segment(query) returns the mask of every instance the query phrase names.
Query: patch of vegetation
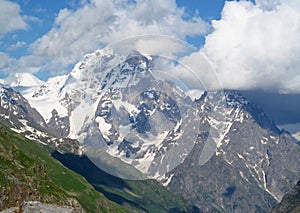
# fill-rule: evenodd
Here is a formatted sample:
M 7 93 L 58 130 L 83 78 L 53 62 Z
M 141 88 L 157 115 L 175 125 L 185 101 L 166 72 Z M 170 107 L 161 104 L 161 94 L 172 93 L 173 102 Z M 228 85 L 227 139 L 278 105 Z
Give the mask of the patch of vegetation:
M 69 205 L 72 200 L 76 199 L 87 212 L 127 212 L 124 208 L 110 201 L 97 191 L 81 176 L 73 171 L 65 167 L 37 144 L 14 132 L 5 127 L 4 125 L 0 124 L 0 210 L 22 204 L 25 200 L 37 200 L 45 203 L 63 205 Z

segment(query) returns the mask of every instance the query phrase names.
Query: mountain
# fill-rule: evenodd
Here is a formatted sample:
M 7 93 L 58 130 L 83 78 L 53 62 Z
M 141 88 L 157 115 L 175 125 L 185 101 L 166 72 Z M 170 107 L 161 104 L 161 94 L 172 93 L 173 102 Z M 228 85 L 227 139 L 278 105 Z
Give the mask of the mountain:
M 205 212 L 209 212 L 213 211 L 224 212 L 232 211 L 237 212 L 265 212 L 281 199 L 284 194 L 295 184 L 299 176 L 299 164 L 300 154 L 299 146 L 292 142 L 292 137 L 288 133 L 279 131 L 274 124 L 270 121 L 259 107 L 248 101 L 239 94 L 232 91 L 225 91 L 227 107 L 223 108 L 223 114 L 228 114 L 227 119 L 229 126 L 225 135 L 222 135 L 222 139 L 221 143 L 217 145 L 215 154 L 204 164 L 197 163 L 201 157 L 202 152 L 207 142 L 207 136 L 211 130 L 209 123 L 212 119 L 204 119 L 196 145 L 185 161 L 169 174 L 172 178 L 168 186 L 169 190 L 182 194 L 197 205 L 202 207 Z M 208 106 L 211 104 L 210 97 L 207 96 L 198 102 L 200 108 L 208 109 L 206 113 L 210 113 L 213 108 Z
M 284 196 L 280 203 L 269 212 L 271 213 L 296 213 L 300 211 L 300 181 L 298 181 L 295 187 L 285 195 Z
M 131 161 L 131 165 L 150 176 L 160 176 L 157 171 L 163 175 L 167 168 L 171 169 L 182 162 L 182 158 L 172 159 L 172 153 L 158 166 L 159 158 L 165 150 L 176 146 L 176 144 L 170 147 L 170 141 L 177 137 L 184 142 L 187 134 L 181 134 L 185 129 L 190 130 L 194 122 L 188 122 L 179 129 L 180 123 L 191 119 L 195 110 L 192 100 L 173 84 L 159 81 L 151 75 L 152 59 L 141 55 L 137 52 L 133 52 L 126 57 L 118 55 L 109 49 L 105 51 L 97 51 L 84 57 L 82 61 L 78 63 L 69 75 L 51 79 L 46 83 L 35 90 L 31 88 L 21 91 L 31 105 L 39 111 L 49 127 L 47 131 L 52 131 L 57 136 L 75 139 L 94 149 L 99 148 L 115 158 L 119 158 L 126 162 Z M 177 147 L 178 154 L 184 156 L 189 150 L 181 152 L 181 148 Z M 139 144 L 132 144 L 138 137 L 142 140 Z M 149 133 L 149 125 L 156 125 L 156 129 L 152 128 Z M 166 140 L 163 146 L 158 146 L 168 137 L 169 142 Z M 159 147 L 160 151 L 152 150 Z M 151 119 L 146 118 L 151 113 Z M 152 101 L 157 102 L 149 106 Z M 152 164 L 156 158 L 156 165 Z M 195 137 L 196 132 L 192 130 Z
M 41 146 L 50 152 L 72 170 L 82 175 L 95 187 L 97 191 L 103 192 L 109 199 L 118 203 L 130 211 L 139 212 L 155 211 L 156 212 L 199 212 L 198 208 L 192 206 L 192 204 L 173 194 L 164 188 L 156 181 L 149 182 L 145 181 L 133 181 L 129 182 L 120 178 L 115 178 L 101 170 L 96 166 L 83 154 L 80 158 L 81 150 L 81 145 L 75 140 L 54 136 L 52 130 L 37 111 L 30 106 L 25 98 L 19 93 L 10 88 L 2 87 L 0 95 L 0 120 L 16 132 L 22 133 L 27 138 L 36 142 L 39 147 L 18 135 L 20 139 L 17 144 L 22 148 L 24 145 L 27 149 L 22 149 L 21 155 L 34 157 L 37 155 L 31 151 L 39 153 L 46 153 L 39 146 Z M 11 155 L 8 160 L 2 162 L 11 165 L 15 168 L 5 170 L 2 177 L 6 181 L 7 178 L 17 176 L 19 179 L 18 172 L 24 167 L 28 169 L 29 162 L 26 166 L 23 158 L 20 164 L 21 168 L 17 171 L 14 165 L 18 165 L 18 159 Z M 26 185 L 16 190 L 20 192 L 25 193 L 24 197 L 20 197 L 20 203 L 13 203 L 10 196 L 9 201 L 4 201 L 4 205 L 1 209 L 17 205 L 21 205 L 24 199 L 37 199 L 37 196 L 26 197 L 25 191 L 32 190 L 30 187 L 34 183 L 28 182 L 29 186 Z M 91 194 L 91 197 L 82 197 L 84 203 L 82 204 L 85 209 L 89 207 L 89 212 L 98 211 L 94 203 L 97 203 L 93 197 L 97 195 Z M 20 151 L 16 151 L 14 147 L 1 146 L 0 152 L 5 156 L 7 151 L 11 152 L 17 155 Z M 9 186 L 3 183 L 0 184 L 4 191 L 11 190 L 10 185 L 15 185 L 16 178 L 9 182 Z M 50 198 L 48 199 L 47 194 L 38 194 L 42 202 L 53 202 Z M 29 173 L 24 173 L 26 179 L 27 175 L 34 179 L 42 179 L 38 174 Z M 6 129 L 3 134 L 10 138 L 14 138 L 16 134 Z M 58 158 L 59 155 L 70 157 L 68 161 L 63 158 Z M 55 176 L 58 182 L 64 181 Z M 60 173 L 60 167 L 58 167 L 56 172 Z M 6 168 L 6 165 L 1 165 L 1 168 Z M 44 208 L 50 208 L 47 204 Z M 49 159 L 47 154 L 47 160 L 54 161 Z M 69 153 L 64 155 L 60 153 Z M 75 186 L 80 183 L 74 183 Z M 71 157 L 71 164 L 65 162 L 70 162 Z
M 11 88 L 0 87 L 0 116 L 1 122 L 8 126 L 13 130 L 24 135 L 28 138 L 35 141 L 41 145 L 51 147 L 58 150 L 72 152 L 76 153 L 80 153 L 80 145 L 77 141 L 66 138 L 54 137 L 55 133 L 50 126 L 46 123 L 44 119 L 36 109 L 31 107 L 29 103 L 22 95 Z
M 290 134 L 279 130 L 268 118 L 261 108 L 250 102 L 236 91 L 206 91 L 197 99 L 192 99 L 173 82 L 157 77 L 156 57 L 145 56 L 135 51 L 125 55 L 120 55 L 109 48 L 87 55 L 76 65 L 70 74 L 53 78 L 39 86 L 28 87 L 19 91 L 28 101 L 31 108 L 35 108 L 44 120 L 44 124 L 37 122 L 47 132 L 63 139 L 66 138 L 80 141 L 80 151 L 86 154 L 92 163 L 111 175 L 127 179 L 143 179 L 154 178 L 171 191 L 183 196 L 205 212 L 265 212 L 279 202 L 285 193 L 293 187 L 300 175 L 300 147 L 293 142 Z M 88 171 L 75 169 L 70 163 L 66 163 L 64 158 L 59 158 L 69 167 L 88 177 Z
M 70 153 L 62 153 L 55 150 L 52 154 L 53 158 L 42 148 L 40 143 L 36 144 L 23 136 L 12 131 L 0 123 L 0 165 L 1 169 L 0 173 L 1 177 L 0 182 L 0 211 L 9 212 L 18 211 L 18 206 L 24 210 L 36 208 L 43 210 L 59 212 L 163 212 L 199 212 L 199 209 L 180 197 L 173 194 L 161 186 L 155 181 L 129 181 L 114 177 L 101 170 L 96 166 L 85 156 L 81 156 Z M 66 167 L 62 166 L 55 158 L 62 162 Z M 26 202 L 31 199 L 35 202 Z M 124 206 L 123 208 L 114 203 Z M 47 149 L 51 148 L 44 145 Z

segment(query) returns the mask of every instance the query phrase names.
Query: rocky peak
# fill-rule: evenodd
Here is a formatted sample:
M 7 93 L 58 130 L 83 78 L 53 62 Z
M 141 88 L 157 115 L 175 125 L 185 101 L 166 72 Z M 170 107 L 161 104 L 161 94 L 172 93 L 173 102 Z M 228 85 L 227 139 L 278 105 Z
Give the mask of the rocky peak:
M 190 154 L 184 162 L 166 176 L 172 179 L 168 184 L 168 188 L 173 191 L 180 193 L 184 192 L 186 198 L 193 200 L 207 212 L 215 211 L 215 207 L 220 211 L 241 212 L 245 211 L 250 212 L 266 212 L 275 202 L 280 200 L 286 191 L 293 186 L 300 174 L 299 171 L 300 147 L 293 142 L 290 135 L 279 131 L 277 127 L 271 122 L 261 108 L 248 101 L 237 92 L 233 91 L 206 92 L 197 102 L 198 108 L 202 113 L 204 117 L 201 121 L 200 129 L 196 144 Z M 225 104 L 221 98 L 225 98 Z M 218 203 L 218 207 L 213 204 Z M 263 200 L 259 199 L 264 196 Z

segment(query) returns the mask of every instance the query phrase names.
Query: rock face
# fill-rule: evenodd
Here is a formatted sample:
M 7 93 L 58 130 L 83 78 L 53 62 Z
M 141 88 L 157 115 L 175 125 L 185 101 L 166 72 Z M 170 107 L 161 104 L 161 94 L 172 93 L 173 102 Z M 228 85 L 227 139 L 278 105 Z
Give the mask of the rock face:
M 296 182 L 300 174 L 300 147 L 293 142 L 289 134 L 281 131 L 273 124 L 259 107 L 249 102 L 235 91 L 207 91 L 199 99 L 193 100 L 184 93 L 176 84 L 156 78 L 152 72 L 155 67 L 155 58 L 147 57 L 135 51 L 126 56 L 122 56 L 107 48 L 85 56 L 74 68 L 69 75 L 52 78 L 47 82 L 20 90 L 30 103 L 31 107 L 35 107 L 42 117 L 32 115 L 33 121 L 56 136 L 77 139 L 88 150 L 92 150 L 92 157 L 101 153 L 100 166 L 105 161 L 104 169 L 108 167 L 132 169 L 158 180 L 168 189 L 184 196 L 206 212 L 265 212 L 278 202 L 283 196 Z
M 11 88 L 7 88 L 2 86 L 0 89 L 0 115 L 1 123 L 4 123 L 15 131 L 23 134 L 28 138 L 37 142 L 42 145 L 48 145 L 56 148 L 61 151 L 70 151 L 75 153 L 79 153 L 80 144 L 77 141 L 66 138 L 62 138 L 61 135 L 57 134 L 50 125 L 52 123 L 47 124 L 44 119 L 41 115 L 36 109 L 31 107 L 30 103 L 18 92 L 17 92 Z
M 27 125 L 27 124 L 36 129 L 42 130 L 46 130 L 47 126 L 43 118 L 38 112 L 36 109 L 32 108 L 27 100 L 19 93 L 10 88 L 0 87 L 0 115 L 3 121 L 4 119 L 8 125 L 12 127 L 19 128 L 22 126 Z
M 171 172 L 172 179 L 168 186 L 170 190 L 183 194 L 190 199 L 207 212 L 215 211 L 226 212 L 230 211 L 239 212 L 264 212 L 272 207 L 276 202 L 280 200 L 287 190 L 293 186 L 299 176 L 299 161 L 300 157 L 299 146 L 292 142 L 291 136 L 286 133 L 282 133 L 268 119 L 260 108 L 250 103 L 238 94 L 234 92 L 225 92 L 227 103 L 224 113 L 228 113 L 227 120 L 230 124 L 226 133 L 216 148 L 216 153 L 203 165 L 199 164 L 199 159 L 211 127 L 208 123 L 211 122 L 208 115 L 203 121 L 202 127 L 196 145 L 184 163 Z M 209 101 L 205 101 L 208 97 L 199 102 L 199 108 L 206 108 Z
M 295 187 L 285 195 L 284 196 L 280 203 L 269 212 L 271 213 L 284 213 L 288 212 L 291 213 L 295 213 L 300 212 L 300 181 L 298 181 Z

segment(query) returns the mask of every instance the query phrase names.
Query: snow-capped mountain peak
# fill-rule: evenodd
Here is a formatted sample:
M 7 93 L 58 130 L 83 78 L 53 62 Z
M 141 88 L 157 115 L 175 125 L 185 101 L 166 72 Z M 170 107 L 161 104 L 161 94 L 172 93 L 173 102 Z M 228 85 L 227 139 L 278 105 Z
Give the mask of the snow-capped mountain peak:
M 3 84 L 7 85 L 5 86 L 16 87 L 35 87 L 40 86 L 45 83 L 41 80 L 37 78 L 37 77 L 30 73 L 16 73 L 12 74 L 8 77 L 5 79 L 3 79 Z

